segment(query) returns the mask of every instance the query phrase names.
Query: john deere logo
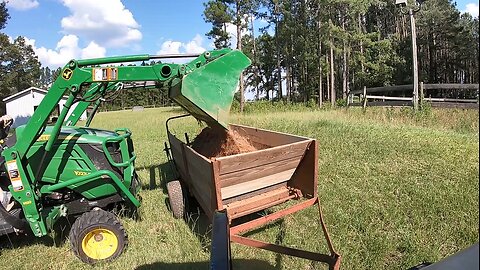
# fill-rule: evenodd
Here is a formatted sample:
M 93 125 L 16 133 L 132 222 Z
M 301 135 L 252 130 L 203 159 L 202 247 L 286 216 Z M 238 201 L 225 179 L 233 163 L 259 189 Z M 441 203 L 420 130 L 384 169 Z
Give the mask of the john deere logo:
M 89 172 L 75 171 L 74 170 L 74 174 L 77 176 L 85 176 L 91 174 Z
M 73 71 L 71 69 L 67 68 L 63 71 L 62 76 L 65 80 L 69 80 L 72 76 L 73 75 Z

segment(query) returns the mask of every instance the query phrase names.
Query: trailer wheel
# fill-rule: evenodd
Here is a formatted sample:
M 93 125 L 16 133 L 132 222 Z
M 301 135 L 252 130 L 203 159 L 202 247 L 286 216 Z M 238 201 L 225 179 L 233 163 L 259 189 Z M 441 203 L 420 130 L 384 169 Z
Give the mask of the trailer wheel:
M 167 184 L 167 191 L 168 193 L 170 206 L 173 214 L 174 218 L 179 219 L 184 217 L 186 210 L 185 208 L 186 204 L 184 191 L 182 187 L 182 185 L 179 180 L 172 180 L 174 181 L 169 181 Z
M 118 257 L 126 247 L 128 242 L 126 233 L 120 222 L 114 214 L 100 209 L 85 213 L 76 220 L 71 229 L 69 236 L 72 251 L 79 259 L 86 263 L 91 264 L 101 261 L 109 261 Z

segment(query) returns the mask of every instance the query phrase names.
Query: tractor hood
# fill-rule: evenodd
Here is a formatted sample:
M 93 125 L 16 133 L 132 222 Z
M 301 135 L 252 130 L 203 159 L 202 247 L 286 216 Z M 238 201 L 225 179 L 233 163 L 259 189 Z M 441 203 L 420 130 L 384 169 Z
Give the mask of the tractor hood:
M 58 137 L 57 142 L 60 141 L 63 143 L 67 143 L 73 140 L 77 143 L 97 143 L 101 144 L 107 137 L 116 137 L 119 135 L 112 131 L 96 129 L 92 128 L 69 126 L 62 126 L 61 130 Z M 47 142 L 50 136 L 53 126 L 46 126 L 46 127 L 42 134 L 37 138 L 36 142 Z M 23 130 L 25 126 L 19 126 L 16 130 L 17 140 L 21 140 Z

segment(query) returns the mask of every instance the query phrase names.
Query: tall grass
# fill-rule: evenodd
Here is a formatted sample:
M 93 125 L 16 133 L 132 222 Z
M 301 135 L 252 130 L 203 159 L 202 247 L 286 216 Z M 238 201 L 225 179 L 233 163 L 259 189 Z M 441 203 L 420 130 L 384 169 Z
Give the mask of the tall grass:
M 257 102 L 246 102 L 244 109 L 244 115 L 266 114 L 276 112 L 294 112 L 298 113 L 311 112 L 324 112 L 323 117 L 333 117 L 356 122 L 373 122 L 379 124 L 384 124 L 402 126 L 410 126 L 425 127 L 437 130 L 449 130 L 464 133 L 479 132 L 479 117 L 478 110 L 464 109 L 443 109 L 431 108 L 428 103 L 424 105 L 422 110 L 416 112 L 410 107 L 370 107 L 365 110 L 358 107 L 338 107 L 340 108 L 332 111 L 329 103 L 325 103 L 323 108 L 319 108 L 315 103 L 294 103 L 278 102 L 261 101 Z M 235 113 L 240 114 L 240 109 L 238 104 L 234 103 L 232 110 Z
M 330 110 L 321 110 L 295 105 L 261 103 L 247 105 L 244 114 L 234 113 L 231 118 L 233 122 L 311 137 L 319 140 L 319 194 L 326 221 L 335 246 L 343 256 L 342 269 L 405 269 L 425 261 L 437 261 L 478 241 L 479 203 L 479 145 L 477 112 L 457 110 L 432 110 L 419 114 L 403 109 L 368 108 L 365 112 L 357 108 Z M 131 240 L 127 251 L 116 261 L 92 267 L 96 269 L 208 269 L 209 249 L 208 224 L 203 216 L 192 215 L 188 222 L 173 219 L 166 206 L 165 181 L 172 177 L 163 152 L 163 143 L 166 139 L 165 120 L 170 116 L 180 114 L 179 110 L 165 109 L 149 109 L 135 112 L 128 111 L 100 113 L 94 121 L 94 126 L 109 129 L 128 127 L 132 130 L 137 156 L 136 166 L 142 181 L 142 205 L 140 209 L 141 220 L 122 219 Z M 59 242 L 56 248 L 50 240 L 10 236 L 0 238 L 0 262 L 14 269 L 93 269 L 78 261 L 68 249 L 68 243 Z M 326 251 L 315 209 L 308 209 L 250 234 L 254 238 L 315 251 Z M 319 265 L 303 260 L 233 244 L 234 269 L 313 269 Z M 171 129 L 179 133 L 197 134 L 202 128 L 192 118 L 171 122 Z

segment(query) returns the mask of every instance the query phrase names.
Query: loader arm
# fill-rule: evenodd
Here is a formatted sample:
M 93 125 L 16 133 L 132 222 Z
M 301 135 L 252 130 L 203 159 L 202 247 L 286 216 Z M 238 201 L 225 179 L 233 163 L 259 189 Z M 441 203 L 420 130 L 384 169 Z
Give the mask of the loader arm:
M 62 124 L 75 125 L 80 116 L 94 100 L 95 102 L 119 83 L 126 82 L 138 82 L 153 81 L 160 85 L 168 91 L 169 97 L 199 120 L 203 121 L 210 125 L 219 125 L 226 128 L 228 115 L 240 73 L 250 64 L 250 60 L 240 51 L 227 49 L 208 51 L 198 56 L 187 64 L 160 63 L 149 66 L 115 66 L 99 67 L 99 65 L 124 64 L 131 62 L 148 61 L 156 59 L 171 58 L 176 56 L 136 55 L 80 60 L 71 60 L 63 69 L 21 133 L 14 148 L 18 158 L 23 158 L 46 125 L 49 116 L 64 95 L 69 96 L 60 114 L 51 136 L 46 146 L 46 152 L 50 151 Z M 74 103 L 79 103 L 70 118 L 65 122 L 67 113 Z

